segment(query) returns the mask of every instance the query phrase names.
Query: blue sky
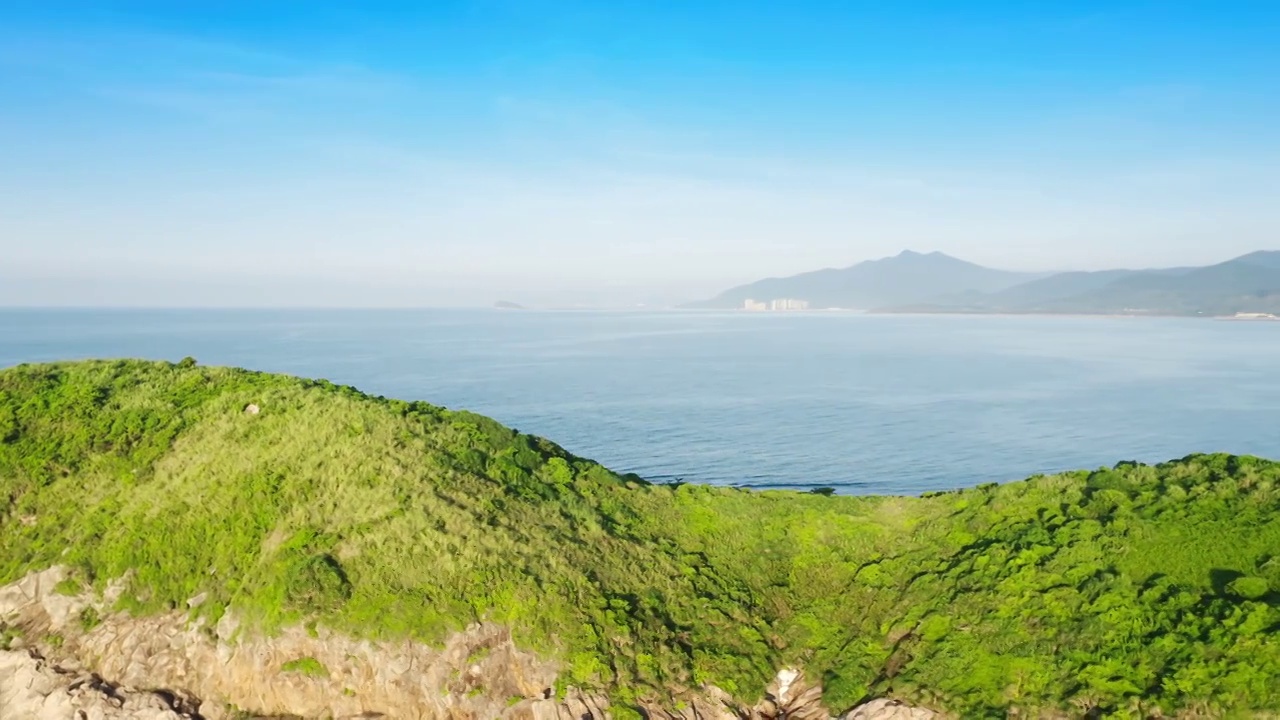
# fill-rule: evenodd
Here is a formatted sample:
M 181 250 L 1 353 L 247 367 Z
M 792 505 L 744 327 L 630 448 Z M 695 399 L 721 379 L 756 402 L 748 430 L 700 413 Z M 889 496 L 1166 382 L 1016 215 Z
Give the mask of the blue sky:
M 1280 3 L 1268 2 L 558 2 L 68 2 L 7 0 L 0 9 L 0 304 L 487 304 L 501 296 L 536 303 L 670 301 L 699 297 L 738 282 L 895 254 L 902 249 L 939 250 L 992 266 L 1042 270 L 1208 263 L 1280 243 Z

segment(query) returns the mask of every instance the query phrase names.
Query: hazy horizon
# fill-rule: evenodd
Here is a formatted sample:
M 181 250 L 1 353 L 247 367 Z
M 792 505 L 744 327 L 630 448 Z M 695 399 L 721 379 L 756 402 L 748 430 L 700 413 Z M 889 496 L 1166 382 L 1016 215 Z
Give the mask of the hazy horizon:
M 199 9 L 143 2 L 13 3 L 0 10 L 0 239 L 0 306 L 485 306 L 502 299 L 532 305 L 666 305 L 710 296 L 735 284 L 917 251 L 937 251 L 993 268 L 1037 272 L 1205 265 L 1280 245 L 1280 45 L 1280 5 L 1256 2 L 1167 4 L 1087 2 L 1045 9 L 992 1 L 956 7 L 849 6 L 829 2 L 607 5 L 573 2 L 440 2 L 418 9 L 330 2 L 268 7 L 242 0 Z
M 503 301 L 537 309 L 587 309 L 668 308 L 711 297 L 724 290 L 771 276 L 765 275 L 724 282 L 718 285 L 704 283 L 682 287 L 642 286 L 630 287 L 608 286 L 540 289 L 532 292 L 488 293 L 484 287 L 470 286 L 464 278 L 426 286 L 407 280 L 378 284 L 356 278 L 331 277 L 321 278 L 263 274 L 190 279 L 167 277 L 111 278 L 84 276 L 74 278 L 6 277 L 0 270 L 0 298 L 26 298 L 15 302 L 0 302 L 0 308 L 56 309 L 60 308 L 171 309 L 375 309 L 490 308 Z M 48 294 L 67 282 L 74 282 L 77 292 L 69 296 Z M 1108 269 L 1148 270 L 1180 267 L 1168 265 Z M 1074 271 L 1073 267 L 1028 272 L 1046 274 Z M 919 251 L 905 250 L 883 258 L 868 258 L 857 263 L 884 259 Z M 430 300 L 432 293 L 446 293 L 443 300 Z M 86 302 L 80 298 L 103 298 L 102 302 Z M 1234 256 L 1205 264 L 1231 260 Z

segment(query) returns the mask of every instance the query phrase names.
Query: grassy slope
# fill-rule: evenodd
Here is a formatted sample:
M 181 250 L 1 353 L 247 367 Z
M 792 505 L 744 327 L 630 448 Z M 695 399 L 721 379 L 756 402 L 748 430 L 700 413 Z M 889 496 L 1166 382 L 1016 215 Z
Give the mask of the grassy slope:
M 365 395 L 325 383 L 233 370 L 138 362 L 93 362 L 0 370 L 0 583 L 55 563 L 71 564 L 94 585 L 136 571 L 126 609 L 139 613 L 177 607 L 201 591 L 211 596 L 198 612 L 216 616 L 232 606 L 269 630 L 284 623 L 316 621 L 371 637 L 413 637 L 430 643 L 480 617 L 511 623 L 521 643 L 565 660 L 568 682 L 607 687 L 620 703 L 710 682 L 752 699 L 780 665 L 797 662 L 823 677 L 830 706 L 841 709 L 869 695 L 891 694 L 973 716 L 1003 716 L 1008 708 L 1102 709 L 1120 715 L 1139 710 L 1280 710 L 1280 515 L 1280 465 L 1251 458 L 1200 456 L 1157 467 L 1127 466 L 918 498 L 853 498 L 687 486 L 654 486 L 624 477 L 478 416 Z

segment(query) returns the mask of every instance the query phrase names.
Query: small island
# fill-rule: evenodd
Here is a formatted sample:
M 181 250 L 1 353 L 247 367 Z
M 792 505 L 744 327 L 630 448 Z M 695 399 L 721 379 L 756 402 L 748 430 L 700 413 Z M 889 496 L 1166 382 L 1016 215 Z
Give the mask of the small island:
M 495 302 L 493 307 L 496 309 L 509 310 L 526 310 L 528 308 L 520 304 L 504 300 L 500 300 Z

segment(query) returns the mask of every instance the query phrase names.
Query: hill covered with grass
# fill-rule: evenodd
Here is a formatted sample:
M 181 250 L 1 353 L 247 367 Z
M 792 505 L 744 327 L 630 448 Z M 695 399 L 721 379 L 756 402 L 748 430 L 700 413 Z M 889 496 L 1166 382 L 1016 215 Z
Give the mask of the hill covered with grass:
M 619 708 L 712 683 L 743 699 L 755 699 L 780 666 L 799 666 L 824 685 L 827 706 L 839 711 L 869 697 L 890 696 L 968 717 L 1005 717 L 1011 710 L 1119 716 L 1253 714 L 1280 708 L 1280 464 L 1249 457 L 1196 456 L 1154 467 L 1133 464 L 921 497 L 848 497 L 648 483 L 612 471 L 477 415 L 371 396 L 325 382 L 184 363 L 117 361 L 19 367 L 0 371 L 0 585 L 59 563 L 74 568 L 76 589 L 128 578 L 118 609 L 137 615 L 169 611 L 204 593 L 196 613 L 214 621 L 230 610 L 267 635 L 289 625 L 321 625 L 356 636 L 436 643 L 479 618 L 507 624 L 520 645 L 563 663 L 563 683 L 606 691 Z

